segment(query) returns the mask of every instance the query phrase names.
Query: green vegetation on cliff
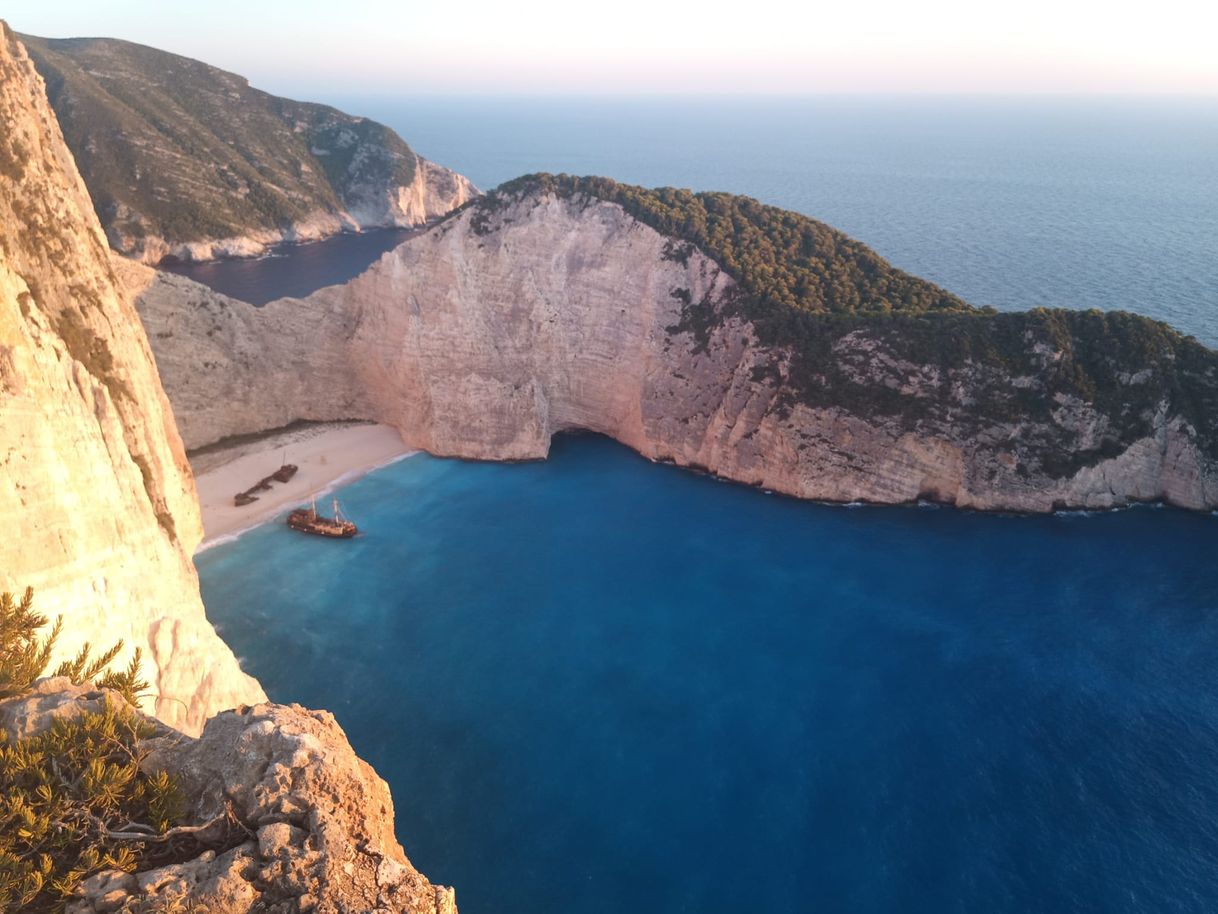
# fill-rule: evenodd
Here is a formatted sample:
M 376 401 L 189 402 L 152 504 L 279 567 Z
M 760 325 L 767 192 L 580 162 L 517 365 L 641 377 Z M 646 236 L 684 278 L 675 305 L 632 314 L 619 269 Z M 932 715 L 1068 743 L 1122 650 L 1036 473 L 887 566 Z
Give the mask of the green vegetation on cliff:
M 155 728 L 130 707 L 147 684 L 139 680 L 139 652 L 125 671 L 106 671 L 122 643 L 93 660 L 87 645 L 74 660 L 60 665 L 52 675 L 69 677 L 76 684 L 94 680 L 99 688 L 116 690 L 123 700 L 104 699 L 96 709 L 57 719 L 48 731 L 12 739 L 0 728 L 0 911 L 61 912 L 81 880 L 104 869 L 136 870 L 145 859 L 164 857 L 185 804 L 175 780 L 166 773 L 145 773 L 140 767 L 148 752 L 139 743 L 155 733 Z M 31 590 L 20 601 L 0 593 L 0 699 L 23 695 L 45 671 L 61 626 L 57 623 L 45 638 L 39 634 L 48 620 L 33 610 Z
M 957 435 L 991 434 L 1002 427 L 1030 455 L 1035 453 L 1045 474 L 1059 479 L 1118 454 L 1138 439 L 1154 437 L 1163 416 L 1179 416 L 1193 427 L 1203 452 L 1218 456 L 1218 354 L 1163 323 L 1125 312 L 1036 309 L 1027 312 L 873 316 L 836 319 L 803 314 L 759 324 L 759 336 L 790 350 L 789 401 L 823 407 L 840 406 L 860 416 L 877 415 L 895 417 L 905 429 L 952 427 Z M 1091 434 L 1076 426 L 1075 407 L 1086 403 L 1103 417 Z M 865 347 L 871 343 L 881 348 L 893 367 L 876 368 Z M 1065 438 L 1044 430 L 1071 427 L 1074 434 Z M 923 383 L 910 384 L 907 372 L 920 372 Z M 1092 443 L 1083 447 L 1066 445 L 1076 436 Z M 863 341 L 852 348 L 848 336 Z
M 696 247 L 736 281 L 731 293 L 716 300 L 693 300 L 690 289 L 676 288 L 670 293 L 682 304 L 682 320 L 669 331 L 692 333 L 701 349 L 710 344 L 712 333 L 733 316 L 749 321 L 760 342 L 783 356 L 758 373 L 782 376 L 780 410 L 798 405 L 842 409 L 862 417 L 889 417 L 908 430 L 950 430 L 952 438 L 1006 428 L 1047 475 L 1063 477 L 1122 451 L 1133 441 L 1152 436 L 1164 413 L 1181 417 L 1193 427 L 1203 450 L 1218 457 L 1218 354 L 1163 323 L 1133 313 L 1043 309 L 1008 314 L 972 306 L 931 283 L 896 269 L 868 247 L 816 220 L 740 196 L 665 188 L 650 190 L 596 177 L 538 174 L 520 177 L 471 202 L 474 232 L 489 232 L 495 215 L 515 200 L 552 194 L 577 201 L 610 201 L 669 239 L 663 257 L 684 264 Z M 1073 404 L 1090 404 L 1105 418 L 1083 450 L 1062 445 L 1062 437 L 1036 431 L 1072 423 Z
M 48 96 L 110 238 L 158 236 L 175 243 L 238 236 L 257 230 L 277 230 L 317 212 L 353 211 L 372 205 L 376 193 L 413 181 L 417 160 L 415 153 L 389 127 L 324 106 L 279 98 L 251 87 L 244 78 L 184 57 L 124 41 L 94 38 L 53 40 L 20 36 L 47 86 Z
M 666 257 L 684 263 L 690 244 L 700 249 L 735 278 L 747 296 L 750 314 L 756 316 L 785 308 L 814 313 L 846 314 L 951 312 L 972 310 L 964 301 L 934 285 L 895 268 L 869 248 L 825 224 L 793 212 L 766 205 L 747 197 L 715 192 L 696 193 L 678 188 L 647 189 L 597 177 L 533 174 L 509 181 L 475 205 L 491 208 L 527 193 L 553 193 L 563 197 L 583 195 L 618 204 L 635 218 L 675 241 L 667 248 Z

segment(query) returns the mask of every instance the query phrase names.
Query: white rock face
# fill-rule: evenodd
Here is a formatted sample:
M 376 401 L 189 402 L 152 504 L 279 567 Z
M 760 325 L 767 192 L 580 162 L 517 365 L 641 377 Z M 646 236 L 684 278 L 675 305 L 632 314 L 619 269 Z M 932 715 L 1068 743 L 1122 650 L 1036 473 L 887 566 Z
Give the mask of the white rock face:
M 357 385 L 345 343 L 354 326 L 344 313 L 317 308 L 293 299 L 281 299 L 260 308 L 223 296 L 183 277 L 158 271 L 112 254 L 112 266 L 121 284 L 140 304 L 142 323 L 160 354 L 158 367 L 164 380 L 174 378 L 182 402 L 174 408 L 183 442 L 191 449 L 234 435 L 280 427 L 298 419 L 315 420 L 362 418 L 374 411 L 371 402 Z
M 392 187 L 387 190 L 381 187 L 372 187 L 366 195 L 367 202 L 350 206 L 348 211 L 361 228 L 393 226 L 400 227 L 417 226 L 442 217 L 479 194 L 478 189 L 464 176 L 421 157 L 416 157 L 414 176 L 410 184 Z
M 968 425 L 969 405 L 986 384 L 1026 389 L 1039 379 L 997 377 L 993 366 L 971 365 L 943 379 L 935 367 L 905 364 L 863 330 L 835 341 L 832 356 L 867 383 L 930 398 L 946 388 L 956 419 L 912 428 L 894 419 L 858 415 L 838 406 L 813 408 L 784 396 L 791 353 L 761 346 L 750 324 L 729 318 L 711 331 L 703 347 L 691 332 L 676 332 L 683 308 L 673 290 L 687 290 L 693 302 L 719 299 L 733 284 L 715 263 L 694 250 L 684 264 L 665 256 L 666 239 L 610 203 L 543 196 L 520 199 L 481 223 L 479 214 L 468 210 L 405 242 L 352 282 L 255 309 L 174 278 L 137 281 L 140 307 L 188 448 L 298 419 L 368 418 L 395 426 L 408 444 L 441 455 L 488 459 L 544 458 L 553 434 L 574 428 L 607 434 L 648 456 L 797 496 L 831 501 L 910 502 L 922 498 L 979 509 L 1045 511 L 1060 507 L 1102 508 L 1152 499 L 1200 509 L 1218 504 L 1218 466 L 1201 453 L 1188 425 L 1162 408 L 1151 435 L 1111 457 L 1058 479 L 1041 470 L 1029 442 L 1048 441 L 1067 454 L 1092 449 L 1103 438 L 1109 419 L 1084 402 L 1062 402 L 1050 422 Z
M 127 646 L 120 662 L 137 646 L 144 650 L 144 677 L 153 684 L 155 714 L 181 729 L 197 733 L 205 718 L 219 710 L 264 699 L 258 684 L 244 673 L 205 617 L 190 556 L 201 535 L 193 479 L 137 313 L 116 287 L 100 225 L 46 100 L 43 85 L 13 34 L 0 22 L 0 514 L 7 533 L 0 541 L 0 591 L 36 590 L 36 609 L 51 617 L 64 616 L 64 630 L 54 662 L 74 654 L 85 640 L 103 649 L 122 638 Z

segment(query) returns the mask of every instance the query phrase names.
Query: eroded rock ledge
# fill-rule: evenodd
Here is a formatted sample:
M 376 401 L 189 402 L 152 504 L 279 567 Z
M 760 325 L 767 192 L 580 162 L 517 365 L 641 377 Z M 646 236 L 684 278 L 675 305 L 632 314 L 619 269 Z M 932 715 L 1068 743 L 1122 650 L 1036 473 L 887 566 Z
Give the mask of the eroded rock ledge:
M 315 912 L 322 914 L 356 914 L 376 911 L 399 914 L 456 914 L 454 889 L 433 885 L 410 864 L 393 833 L 394 814 L 389 789 L 368 764 L 358 759 L 332 714 L 291 705 L 262 704 L 221 713 L 209 721 L 197 740 L 163 726 L 145 745 L 152 750 L 144 765 L 149 771 L 166 770 L 177 776 L 189 804 L 188 821 L 202 823 L 231 812 L 239 824 L 235 839 L 187 861 L 130 874 L 113 871 L 96 874 L 83 884 L 80 898 L 69 905 L 69 914 L 111 914 L 123 908 L 145 911 L 202 909 L 212 914 Z M 11 739 L 43 732 L 52 721 L 99 709 L 105 700 L 121 702 L 121 697 L 61 678 L 40 680 L 31 694 L 0 702 L 0 727 Z
M 993 325 L 961 324 L 960 331 L 1001 334 L 1004 362 L 969 354 L 947 325 L 932 339 L 911 342 L 908 330 L 926 331 L 914 322 L 828 322 L 808 346 L 782 345 L 730 307 L 736 282 L 713 260 L 694 248 L 683 249 L 612 202 L 539 192 L 460 212 L 387 254 L 359 278 L 300 300 L 283 299 L 258 310 L 183 279 L 124 265 L 120 274 L 134 294 L 187 447 L 305 419 L 367 418 L 396 426 L 408 444 L 436 454 L 484 459 L 542 458 L 554 433 L 574 428 L 604 433 L 648 456 L 801 497 L 842 502 L 908 503 L 922 498 L 975 509 L 1041 512 L 1061 508 L 1107 508 L 1149 500 L 1202 509 L 1218 506 L 1218 466 L 1214 430 L 1196 425 L 1218 401 L 1218 355 L 1192 341 L 1168 352 L 1138 345 L 1090 356 L 1107 384 L 1106 403 L 1074 393 L 1067 371 L 1089 329 L 1057 331 L 1054 316 L 994 316 Z

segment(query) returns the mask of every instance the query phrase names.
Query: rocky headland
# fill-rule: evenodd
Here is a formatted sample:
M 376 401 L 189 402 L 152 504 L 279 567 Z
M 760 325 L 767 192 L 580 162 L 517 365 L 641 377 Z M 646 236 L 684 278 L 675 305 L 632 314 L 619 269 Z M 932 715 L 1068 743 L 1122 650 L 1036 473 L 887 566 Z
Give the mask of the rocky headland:
M 65 138 L 89 190 L 112 249 L 150 264 L 169 258 L 185 261 L 256 255 L 279 242 L 314 240 L 344 231 L 419 225 L 449 212 L 478 193 L 466 178 L 417 155 L 395 132 L 381 124 L 324 106 L 285 99 L 255 89 L 242 77 L 184 57 L 129 42 L 105 38 L 51 39 L 21 36 L 42 77 Z
M 973 308 L 941 289 L 894 269 L 868 249 L 819 223 L 735 197 L 637 189 L 598 179 L 534 176 L 492 193 L 405 242 L 352 282 L 254 309 L 184 279 L 125 264 L 119 271 L 137 303 L 188 448 L 300 420 L 370 419 L 397 427 L 408 445 L 441 455 L 488 459 L 544 458 L 553 434 L 577 428 L 609 435 L 644 455 L 804 498 L 843 502 L 905 503 L 923 499 L 975 509 L 1035 512 L 1159 501 L 1200 510 L 1218 505 L 1218 354 L 1160 323 L 1129 314 L 1039 310 L 1011 315 Z

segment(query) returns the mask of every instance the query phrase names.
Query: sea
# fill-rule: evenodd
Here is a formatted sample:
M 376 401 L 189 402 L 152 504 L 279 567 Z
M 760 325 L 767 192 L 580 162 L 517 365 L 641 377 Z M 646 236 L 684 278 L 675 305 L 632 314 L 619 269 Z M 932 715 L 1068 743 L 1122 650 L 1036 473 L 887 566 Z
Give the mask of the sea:
M 652 463 L 599 436 L 559 436 L 547 462 L 492 464 L 416 456 L 371 473 L 338 493 L 364 533 L 349 543 L 316 541 L 271 523 L 196 556 L 205 603 L 223 636 L 275 700 L 328 708 L 394 791 L 398 833 L 412 862 L 434 881 L 455 885 L 462 914 L 596 914 L 641 909 L 687 912 L 1212 912 L 1218 905 L 1218 517 L 1159 507 L 1021 518 L 930 507 L 817 506 Z M 324 99 L 394 126 L 424 155 L 459 170 L 485 188 L 530 170 L 606 175 L 633 183 L 744 193 L 822 219 L 978 305 L 1124 309 L 1151 315 L 1218 346 L 1218 100 L 944 99 L 437 99 L 382 97 Z M 388 234 L 370 233 L 280 251 L 265 260 L 209 265 L 211 283 L 262 301 L 354 276 L 394 243 Z

